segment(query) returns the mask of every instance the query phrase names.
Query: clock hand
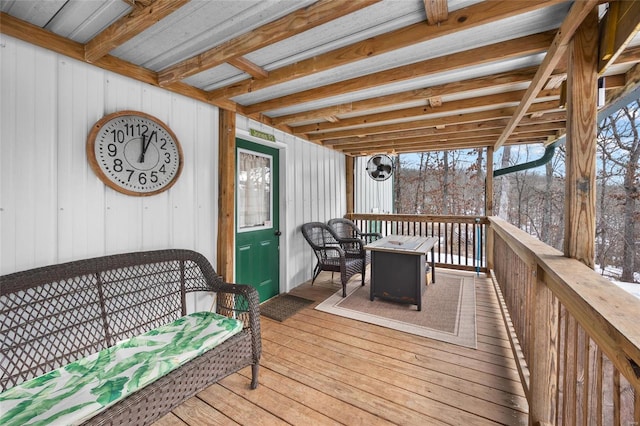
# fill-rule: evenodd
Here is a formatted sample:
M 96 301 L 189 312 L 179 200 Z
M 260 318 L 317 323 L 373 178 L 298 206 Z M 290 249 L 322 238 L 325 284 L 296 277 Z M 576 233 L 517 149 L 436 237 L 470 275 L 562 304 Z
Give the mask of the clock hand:
M 141 142 L 142 140 L 141 149 L 141 153 L 138 161 L 140 162 L 138 163 L 142 163 L 144 162 L 145 148 L 145 136 L 143 133 L 142 137 Z
M 141 155 L 138 162 L 143 163 L 145 160 L 145 154 L 148 148 L 151 141 L 152 137 L 156 131 L 153 131 L 145 145 L 145 135 L 142 135 L 142 151 Z

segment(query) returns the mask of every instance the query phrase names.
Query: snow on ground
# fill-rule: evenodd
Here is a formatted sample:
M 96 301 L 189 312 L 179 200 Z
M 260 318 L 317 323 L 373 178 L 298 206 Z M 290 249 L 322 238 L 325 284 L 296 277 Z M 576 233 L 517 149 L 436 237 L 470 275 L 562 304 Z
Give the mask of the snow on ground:
M 619 281 L 614 277 L 619 277 L 621 274 L 621 270 L 611 267 L 606 267 L 605 272 L 603 276 L 624 290 L 631 294 L 640 299 L 640 283 L 635 283 L 623 282 Z M 595 265 L 595 271 L 602 274 L 602 270 L 599 265 Z M 635 274 L 636 281 L 640 281 L 640 273 L 636 272 Z

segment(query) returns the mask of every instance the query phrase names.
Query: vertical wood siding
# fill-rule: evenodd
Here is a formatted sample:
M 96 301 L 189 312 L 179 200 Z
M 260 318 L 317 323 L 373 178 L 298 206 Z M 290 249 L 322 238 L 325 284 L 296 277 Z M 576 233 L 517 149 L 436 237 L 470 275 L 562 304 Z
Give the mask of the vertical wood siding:
M 218 159 L 218 113 L 217 108 L 94 67 L 2 35 L 0 41 L 1 92 L 0 105 L 0 273 L 4 274 L 54 263 L 114 253 L 171 247 L 193 249 L 202 253 L 216 265 Z M 243 117 L 238 118 L 238 129 L 246 131 L 251 127 L 274 134 L 281 145 L 281 181 L 283 196 L 281 203 L 281 227 L 284 252 L 281 256 L 282 290 L 287 291 L 310 278 L 315 260 L 300 232 L 300 224 L 311 221 L 325 221 L 346 214 L 345 156 Z M 185 160 L 183 171 L 177 183 L 169 191 L 150 197 L 133 197 L 120 194 L 107 187 L 95 176 L 86 159 L 86 138 L 92 125 L 106 114 L 125 109 L 139 110 L 158 117 L 172 128 L 182 144 Z M 356 164 L 356 199 L 364 198 L 357 211 L 391 210 L 391 180 L 381 183 L 369 179 L 365 172 L 366 159 L 357 159 Z
M 355 201 L 354 205 L 355 213 L 393 213 L 393 177 L 383 181 L 374 181 L 368 174 L 366 170 L 367 162 L 370 157 L 356 157 L 354 163 L 354 187 Z
M 217 231 L 217 108 L 108 72 L 2 35 L 0 46 L 1 101 L 0 168 L 0 273 L 4 274 L 58 262 L 122 252 L 168 248 L 186 248 L 201 252 L 215 265 Z M 154 115 L 171 127 L 181 142 L 185 159 L 182 174 L 177 183 L 168 191 L 151 197 L 134 197 L 121 194 L 105 186 L 89 167 L 86 155 L 86 139 L 92 125 L 105 114 L 125 109 L 138 110 Z

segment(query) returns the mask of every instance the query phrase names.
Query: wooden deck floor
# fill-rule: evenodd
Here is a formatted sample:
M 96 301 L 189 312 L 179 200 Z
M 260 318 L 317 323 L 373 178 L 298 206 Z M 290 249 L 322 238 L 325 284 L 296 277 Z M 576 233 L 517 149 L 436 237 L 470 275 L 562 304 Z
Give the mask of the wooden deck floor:
M 266 425 L 286 424 L 307 425 L 337 424 L 358 425 L 401 424 L 406 425 L 487 425 L 491 424 L 524 425 L 528 423 L 527 404 L 515 365 L 497 299 L 490 280 L 476 278 L 476 289 L 478 346 L 476 350 L 404 333 L 314 310 L 313 305 L 281 323 L 262 317 L 263 352 L 258 390 L 249 390 L 250 368 L 232 375 L 194 397 L 157 422 L 156 426 L 229 424 Z M 306 283 L 291 293 L 320 302 L 338 289 L 339 285 L 330 283 L 330 274 L 322 274 L 313 287 Z

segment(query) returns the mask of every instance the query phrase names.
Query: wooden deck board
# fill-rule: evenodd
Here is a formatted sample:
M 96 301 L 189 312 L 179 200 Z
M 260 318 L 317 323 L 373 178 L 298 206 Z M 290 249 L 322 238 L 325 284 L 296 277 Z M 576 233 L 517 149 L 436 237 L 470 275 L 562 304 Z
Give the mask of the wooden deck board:
M 251 370 L 247 368 L 222 380 L 191 399 L 157 422 L 157 426 L 220 424 L 378 425 L 391 424 L 423 425 L 452 424 L 485 425 L 497 424 L 516 425 L 528 423 L 528 408 L 496 297 L 490 281 L 483 278 L 476 278 L 476 293 L 477 349 L 466 348 L 435 340 L 412 335 L 314 310 L 314 304 L 281 323 L 262 317 L 263 355 L 260 370 L 260 384 L 257 390 L 249 390 Z M 339 289 L 340 285 L 330 281 L 331 273 L 322 273 L 313 287 L 307 282 L 291 293 L 320 302 Z

